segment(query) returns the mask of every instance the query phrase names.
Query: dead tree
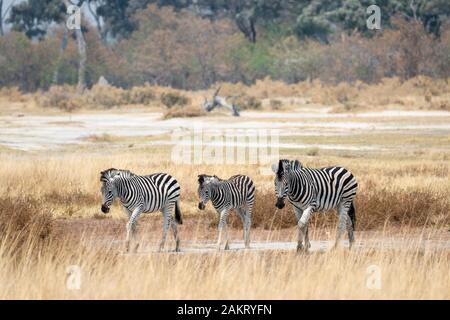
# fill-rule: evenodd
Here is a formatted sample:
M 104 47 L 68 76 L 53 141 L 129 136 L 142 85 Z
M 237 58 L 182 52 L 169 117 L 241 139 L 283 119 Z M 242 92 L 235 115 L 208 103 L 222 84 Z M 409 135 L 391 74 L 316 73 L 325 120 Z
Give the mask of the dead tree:
M 215 92 L 211 101 L 208 101 L 206 97 L 205 100 L 203 104 L 203 107 L 205 111 L 210 112 L 214 109 L 223 107 L 228 109 L 233 112 L 233 116 L 238 116 L 240 115 L 237 107 L 235 104 L 229 104 L 226 97 L 218 96 L 219 90 L 220 92 L 221 87 L 219 87 Z

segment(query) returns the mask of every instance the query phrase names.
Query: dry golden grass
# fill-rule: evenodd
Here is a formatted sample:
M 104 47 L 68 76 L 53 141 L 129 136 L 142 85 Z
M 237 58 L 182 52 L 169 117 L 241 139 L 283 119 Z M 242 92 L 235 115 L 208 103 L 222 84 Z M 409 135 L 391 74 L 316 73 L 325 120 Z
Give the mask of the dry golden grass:
M 111 214 L 112 218 L 99 215 L 100 195 L 99 171 L 109 167 L 126 168 L 140 174 L 159 171 L 171 172 L 179 181 L 182 187 L 182 210 L 186 224 L 179 227 L 182 241 L 201 239 L 215 240 L 214 220 L 218 218 L 209 205 L 205 216 L 200 216 L 197 207 L 197 174 L 213 173 L 225 178 L 240 172 L 252 176 L 258 188 L 254 219 L 253 239 L 273 239 L 284 233 L 283 239 L 294 240 L 295 236 L 292 211 L 286 209 L 275 212 L 273 194 L 273 177 L 260 175 L 258 166 L 205 166 L 175 165 L 156 153 L 138 152 L 122 155 L 104 154 L 90 151 L 65 154 L 56 152 L 42 155 L 2 153 L 0 171 L 2 202 L 0 209 L 0 299 L 20 298 L 27 299 L 77 299 L 124 298 L 167 299 L 313 299 L 323 298 L 386 299 L 396 298 L 437 299 L 449 299 L 450 274 L 449 250 L 424 250 L 418 245 L 408 249 L 357 249 L 349 252 L 344 249 L 332 252 L 298 255 L 291 251 L 245 251 L 213 253 L 144 253 L 132 255 L 122 255 L 120 246 L 112 244 L 112 240 L 123 240 L 125 222 L 123 214 L 116 203 Z M 449 168 L 445 161 L 431 159 L 432 155 L 424 154 L 421 159 L 400 160 L 365 159 L 326 157 L 315 157 L 302 161 L 309 166 L 320 166 L 332 163 L 339 163 L 350 168 L 358 178 L 361 188 L 357 201 L 358 219 L 358 230 L 368 229 L 381 230 L 397 226 L 399 237 L 410 236 L 414 226 L 427 227 L 432 232 L 447 232 L 449 225 Z M 312 222 L 313 240 L 323 239 L 320 229 L 331 230 L 335 227 L 334 214 L 317 216 Z M 81 290 L 67 290 L 67 268 L 72 265 L 81 266 Z M 382 273 L 382 286 L 380 290 L 367 289 L 367 267 L 377 265 Z M 159 222 L 152 230 L 138 229 L 141 237 L 149 237 L 156 243 L 161 231 Z M 234 226 L 234 239 L 242 239 L 240 222 L 231 221 Z M 64 221 L 80 221 L 79 226 L 61 227 Z M 201 228 L 190 222 L 196 219 L 201 222 Z M 93 220 L 98 227 L 92 230 Z M 420 233 L 414 240 L 420 240 Z M 173 247 L 170 240 L 167 245 Z
M 450 169 L 445 139 L 432 136 L 413 143 L 400 135 L 371 137 L 326 137 L 325 143 L 356 143 L 359 138 L 366 144 L 377 144 L 416 145 L 407 152 L 357 155 L 313 149 L 283 153 L 283 157 L 300 159 L 305 166 L 316 167 L 339 164 L 349 168 L 357 177 L 360 187 L 356 200 L 357 220 L 357 241 L 364 235 L 376 231 L 381 242 L 394 230 L 400 239 L 413 238 L 410 248 L 382 249 L 357 248 L 351 251 L 320 252 L 298 255 L 290 251 L 238 251 L 215 253 L 144 253 L 133 255 L 120 255 L 121 248 L 112 240 L 124 240 L 125 217 L 117 202 L 109 216 L 100 214 L 100 191 L 99 172 L 110 167 L 129 169 L 138 174 L 165 171 L 175 176 L 182 186 L 181 208 L 185 223 L 180 229 L 181 241 L 215 240 L 217 215 L 209 204 L 204 214 L 197 209 L 197 175 L 207 173 L 226 178 L 238 173 L 250 175 L 257 185 L 257 196 L 253 219 L 252 239 L 259 241 L 269 239 L 295 240 L 295 220 L 291 209 L 274 210 L 273 176 L 262 176 L 257 165 L 177 165 L 169 161 L 171 152 L 167 146 L 153 146 L 127 151 L 105 148 L 104 144 L 117 142 L 121 137 L 107 135 L 87 137 L 95 146 L 78 146 L 74 149 L 44 152 L 18 152 L 3 148 L 0 154 L 0 234 L 0 299 L 18 298 L 49 299 L 113 298 L 178 299 L 314 299 L 323 298 L 390 299 L 395 298 L 450 299 L 450 250 L 422 249 L 420 239 L 447 239 L 450 226 Z M 444 84 L 423 79 L 416 83 L 411 80 L 402 84 L 390 79 L 376 87 L 362 84 L 327 87 L 317 82 L 287 85 L 266 79 L 252 86 L 228 85 L 223 87 L 223 95 L 236 91 L 269 103 L 262 106 L 284 109 L 297 107 L 292 97 L 300 97 L 313 106 L 317 102 L 340 109 L 348 108 L 368 97 L 381 108 L 404 105 L 409 108 L 433 108 L 432 103 L 449 100 Z M 132 100 L 143 105 L 151 104 L 163 109 L 160 97 L 173 89 L 149 87 L 136 90 Z M 336 227 L 336 215 L 332 214 L 314 216 L 312 223 L 312 239 L 321 240 Z M 209 97 L 213 90 L 199 92 L 177 92 L 188 97 L 190 102 L 186 107 L 172 107 L 166 117 L 187 116 L 190 109 L 201 104 L 204 96 Z M 130 90 L 102 91 L 97 100 L 110 106 L 131 101 L 123 98 Z M 76 265 L 81 267 L 81 290 L 67 290 L 67 266 Z M 372 265 L 380 267 L 382 279 L 380 290 L 371 290 L 366 286 L 367 268 Z M 155 222 L 149 231 L 146 219 L 140 219 L 140 236 L 157 243 L 160 233 L 160 221 Z M 242 224 L 234 214 L 230 216 L 233 239 L 242 239 Z M 389 101 L 380 101 L 389 92 Z M 15 101 L 22 101 L 15 90 Z M 407 139 L 419 139 L 416 133 Z M 389 91 L 392 86 L 400 91 Z M 430 149 L 419 149 L 424 144 Z M 95 89 L 98 98 L 101 90 Z M 359 105 L 354 109 L 367 108 Z
M 24 228 L 30 241 L 24 241 L 23 249 L 14 255 L 9 249 L 14 237 L 8 234 L 0 240 L 0 299 L 215 299 L 450 299 L 449 250 L 423 250 L 413 245 L 409 250 L 382 249 L 358 249 L 350 251 L 343 249 L 327 252 L 315 252 L 297 255 L 294 251 L 238 251 L 207 253 L 155 253 L 122 255 L 119 249 L 102 243 L 102 238 L 97 231 L 95 241 L 79 233 L 77 237 L 54 237 L 43 246 L 36 246 L 38 230 L 28 223 Z M 80 267 L 80 290 L 71 290 L 66 285 L 68 280 L 67 269 L 74 265 Z M 379 289 L 372 289 L 366 285 L 370 280 L 368 268 L 375 265 L 380 269 L 381 280 Z M 407 235 L 410 228 L 401 230 Z
M 206 113 L 201 107 L 201 106 L 188 105 L 186 106 L 175 106 L 169 109 L 164 113 L 163 117 L 164 119 L 179 118 L 188 118 L 204 116 L 206 115 Z
M 298 108 L 302 104 L 318 105 L 332 107 L 335 112 L 343 112 L 382 109 L 435 110 L 450 110 L 450 81 L 443 79 L 433 79 L 422 75 L 405 81 L 395 77 L 382 79 L 379 83 L 370 85 L 359 81 L 334 85 L 322 83 L 318 80 L 301 82 L 294 84 L 288 84 L 268 78 L 256 81 L 253 85 L 248 86 L 241 83 L 227 83 L 217 84 L 209 90 L 193 91 L 186 91 L 165 87 L 147 85 L 126 90 L 110 86 L 95 86 L 81 95 L 77 93 L 75 87 L 68 86 L 52 87 L 46 92 L 39 92 L 34 95 L 35 104 L 42 109 L 57 109 L 71 112 L 76 110 L 99 109 L 128 106 L 149 106 L 165 110 L 167 109 L 167 97 L 178 97 L 184 100 L 183 104 L 189 109 L 183 112 L 181 107 L 176 111 L 171 111 L 179 116 L 197 114 L 200 109 L 194 112 L 193 106 L 200 108 L 205 98 L 211 99 L 213 93 L 220 84 L 221 88 L 220 95 L 226 96 L 242 110 L 249 109 L 257 110 L 262 109 L 285 110 Z M 0 90 L 0 100 L 23 104 L 25 108 L 31 104 L 28 95 L 22 95 L 17 88 Z

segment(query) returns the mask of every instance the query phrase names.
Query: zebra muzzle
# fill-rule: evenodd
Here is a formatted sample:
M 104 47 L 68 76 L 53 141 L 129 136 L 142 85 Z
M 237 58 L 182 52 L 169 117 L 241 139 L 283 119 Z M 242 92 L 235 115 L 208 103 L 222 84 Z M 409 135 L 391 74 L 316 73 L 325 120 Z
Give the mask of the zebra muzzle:
M 105 205 L 102 205 L 101 207 L 101 211 L 104 213 L 108 213 L 110 209 L 110 208 Z
M 284 200 L 282 198 L 278 198 L 276 203 L 275 206 L 279 209 L 283 209 L 285 205 Z
M 204 210 L 205 209 L 205 205 L 201 202 L 199 202 L 198 207 L 200 210 Z

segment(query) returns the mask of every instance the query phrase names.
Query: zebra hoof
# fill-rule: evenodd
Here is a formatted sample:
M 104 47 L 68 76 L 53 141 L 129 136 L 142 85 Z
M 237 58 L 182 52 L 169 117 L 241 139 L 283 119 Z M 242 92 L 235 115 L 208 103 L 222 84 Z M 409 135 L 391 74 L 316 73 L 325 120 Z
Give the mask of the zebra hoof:
M 230 248 L 228 242 L 225 246 L 224 250 L 229 250 Z

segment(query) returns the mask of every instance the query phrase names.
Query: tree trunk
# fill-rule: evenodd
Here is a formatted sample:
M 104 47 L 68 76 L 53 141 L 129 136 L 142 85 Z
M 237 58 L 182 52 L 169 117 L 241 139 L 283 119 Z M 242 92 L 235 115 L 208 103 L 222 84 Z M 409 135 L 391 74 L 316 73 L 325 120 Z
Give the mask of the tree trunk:
M 86 45 L 83 33 L 81 27 L 80 29 L 76 29 L 76 35 L 78 47 L 79 57 L 78 81 L 78 90 L 79 92 L 83 92 L 86 87 L 86 64 L 87 60 Z
M 3 0 L 0 0 L 0 35 L 2 36 L 4 35 L 3 22 Z
M 88 9 L 93 17 L 94 18 L 98 34 L 101 41 L 106 45 L 106 33 L 102 26 L 99 15 L 96 12 L 91 6 L 92 1 L 87 1 L 87 5 Z
M 77 89 L 81 94 L 86 87 L 86 76 L 85 78 L 86 70 L 86 62 L 87 60 L 86 45 L 81 25 L 80 24 L 79 29 L 75 29 L 75 33 L 78 46 L 79 59 L 78 78 L 78 84 Z M 71 4 L 71 2 L 67 0 L 64 0 L 67 9 Z M 83 1 L 79 1 L 79 6 L 83 5 Z

